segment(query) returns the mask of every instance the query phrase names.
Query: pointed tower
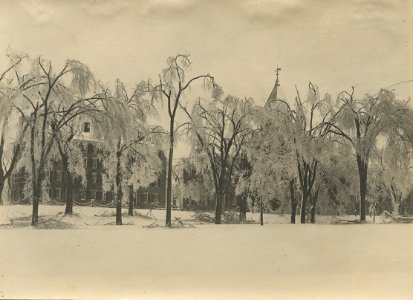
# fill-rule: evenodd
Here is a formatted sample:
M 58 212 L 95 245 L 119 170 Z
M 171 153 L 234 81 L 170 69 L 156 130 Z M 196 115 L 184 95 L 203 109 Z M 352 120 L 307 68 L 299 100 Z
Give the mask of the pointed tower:
M 280 86 L 279 79 L 279 71 L 281 71 L 281 67 L 280 69 L 277 64 L 276 75 L 276 81 L 273 89 L 268 99 L 267 98 L 266 106 L 270 105 L 270 104 L 278 99 L 278 87 Z

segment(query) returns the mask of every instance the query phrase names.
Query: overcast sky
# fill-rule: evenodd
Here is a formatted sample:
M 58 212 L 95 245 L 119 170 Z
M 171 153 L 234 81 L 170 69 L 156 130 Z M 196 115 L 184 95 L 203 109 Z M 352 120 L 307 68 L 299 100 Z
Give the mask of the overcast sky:
M 359 93 L 373 93 L 396 82 L 413 79 L 413 73 L 409 71 L 408 53 L 412 53 L 409 32 L 413 27 L 408 13 L 413 10 L 408 1 L 388 1 L 370 0 L 346 1 L 294 0 L 256 0 L 246 1 L 202 0 L 99 1 L 16 1 L 0 0 L 0 49 L 5 53 L 8 47 L 35 56 L 40 54 L 58 64 L 68 58 L 77 59 L 87 64 L 98 78 L 108 84 L 119 78 L 130 84 L 150 78 L 155 78 L 165 63 L 167 57 L 179 53 L 190 53 L 193 63 L 191 74 L 211 73 L 222 86 L 226 93 L 241 97 L 248 96 L 254 98 L 257 104 L 263 104 L 269 95 L 274 84 L 276 64 L 282 67 L 280 78 L 284 94 L 290 98 L 294 96 L 294 84 L 303 91 L 310 80 L 319 86 L 321 92 L 329 92 L 333 94 L 356 85 Z
M 212 73 L 227 92 L 240 97 L 251 96 L 259 103 L 263 103 L 271 91 L 274 81 L 276 64 L 281 66 L 281 83 L 288 98 L 294 95 L 294 85 L 304 89 L 309 79 L 318 85 L 321 90 L 334 93 L 358 84 L 360 92 L 370 92 L 399 81 L 413 79 L 408 73 L 408 60 L 409 46 L 408 31 L 410 26 L 408 1 L 302 1 L 298 0 L 208 1 L 183 0 L 119 1 L 0 1 L 0 44 L 4 53 L 8 46 L 34 56 L 40 54 L 57 62 L 70 58 L 78 59 L 87 64 L 98 77 L 105 82 L 112 82 L 118 77 L 131 84 L 150 77 L 156 78 L 167 57 L 179 53 L 190 53 L 193 61 L 192 73 Z

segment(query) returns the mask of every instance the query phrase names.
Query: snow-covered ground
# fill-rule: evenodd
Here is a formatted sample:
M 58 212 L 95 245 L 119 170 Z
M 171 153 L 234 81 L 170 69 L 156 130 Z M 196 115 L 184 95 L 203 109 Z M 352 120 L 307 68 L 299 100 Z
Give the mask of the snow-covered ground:
M 152 224 L 157 220 L 144 217 L 124 217 L 125 221 L 139 226 L 103 226 L 105 220 L 96 225 L 92 223 L 101 218 L 113 223 L 114 217 L 96 217 L 104 211 L 96 208 L 76 208 L 77 215 L 63 218 L 69 224 L 79 225 L 72 230 L 60 229 L 39 230 L 28 227 L 4 226 L 0 231 L 0 298 L 71 298 L 116 299 L 371 299 L 413 299 L 413 224 L 344 225 L 288 224 L 268 224 L 261 226 L 255 224 L 229 225 L 197 224 L 192 228 L 166 229 L 162 227 L 149 228 L 143 226 Z M 5 207 L 1 210 L 3 216 L 25 217 L 27 207 Z M 62 212 L 62 207 L 50 207 L 40 206 L 41 214 Z M 174 212 L 174 216 L 189 220 L 193 212 Z M 152 211 L 161 226 L 164 211 Z M 145 211 L 139 212 L 146 216 Z
M 115 219 L 115 209 L 113 208 L 74 206 L 74 215 L 70 217 L 63 214 L 64 210 L 64 206 L 52 205 L 40 205 L 39 209 L 40 223 L 44 223 L 44 226 L 53 228 L 56 222 L 59 222 L 61 226 L 82 227 L 89 226 L 114 225 Z M 0 206 L 0 226 L 10 224 L 12 221 L 14 227 L 27 226 L 30 224 L 30 219 L 32 207 L 28 205 L 10 205 L 8 206 Z M 127 217 L 127 209 L 123 209 L 123 224 L 128 225 L 148 226 L 150 225 L 163 226 L 165 222 L 165 210 L 135 210 L 135 217 Z M 264 222 L 267 224 L 288 224 L 290 221 L 290 214 L 264 214 Z M 180 219 L 186 223 L 199 225 L 200 222 L 195 222 L 194 217 L 194 212 L 177 210 L 173 212 L 173 221 L 175 217 Z M 320 224 L 330 224 L 334 222 L 335 216 L 320 216 L 316 215 L 316 222 Z M 248 212 L 247 215 L 247 221 L 259 223 L 259 213 Z M 381 216 L 376 216 L 375 223 L 384 223 L 388 221 Z M 358 217 L 354 216 L 339 216 L 340 219 L 349 220 L 356 220 Z M 368 217 L 367 222 L 372 223 L 373 219 Z M 55 222 L 49 223 L 52 218 Z M 213 218 L 213 212 L 209 215 Z M 297 222 L 299 222 L 299 216 L 297 216 Z

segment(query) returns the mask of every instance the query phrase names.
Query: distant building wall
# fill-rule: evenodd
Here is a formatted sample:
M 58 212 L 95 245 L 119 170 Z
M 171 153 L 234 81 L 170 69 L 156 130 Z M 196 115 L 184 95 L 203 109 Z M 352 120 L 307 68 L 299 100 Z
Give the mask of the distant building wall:
M 103 168 L 102 162 L 98 158 L 99 149 L 94 141 L 83 141 L 79 144 L 82 149 L 86 177 L 82 182 L 82 178 L 78 177 L 74 178 L 71 186 L 75 205 L 100 206 L 109 206 L 114 205 L 115 195 L 113 191 L 103 192 L 102 178 Z M 164 154 L 160 151 L 159 153 L 162 163 L 161 173 L 157 181 L 151 184 L 146 188 L 141 188 L 136 191 L 130 199 L 134 201 L 137 208 L 161 207 L 165 207 L 166 191 L 166 160 Z M 50 171 L 46 171 L 46 183 L 45 192 L 49 196 L 49 204 L 64 204 L 68 191 L 68 171 L 63 169 L 61 161 L 53 162 L 53 166 Z M 13 175 L 11 193 L 11 202 L 15 204 L 28 204 L 32 201 L 26 195 L 25 190 L 28 184 L 28 175 L 23 168 Z
M 160 158 L 161 162 L 161 171 L 157 181 L 149 185 L 149 187 L 144 188 L 142 187 L 135 191 L 134 199 L 135 203 L 135 207 L 140 208 L 155 208 L 153 207 L 162 208 L 166 208 L 166 190 L 167 186 L 166 171 L 166 158 L 163 152 L 159 150 L 158 154 Z

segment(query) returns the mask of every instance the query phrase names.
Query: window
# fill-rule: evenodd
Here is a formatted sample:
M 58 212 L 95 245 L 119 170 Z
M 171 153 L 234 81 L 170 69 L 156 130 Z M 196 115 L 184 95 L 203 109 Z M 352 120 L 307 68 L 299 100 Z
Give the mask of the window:
M 45 171 L 45 175 L 47 183 L 50 183 L 50 171 Z
M 158 204 L 158 194 L 154 193 L 155 194 L 151 194 L 151 202 L 156 204 L 157 202 Z
M 56 171 L 56 182 L 62 182 L 62 171 Z
M 96 169 L 97 167 L 97 158 L 93 158 L 91 159 L 92 169 Z
M 144 201 L 141 202 L 148 203 L 149 203 L 149 194 L 147 193 L 141 193 L 143 194 L 139 194 L 140 198 Z
M 96 191 L 94 190 L 88 190 L 87 193 L 87 200 L 95 200 L 96 198 Z
M 90 126 L 90 122 L 84 122 L 82 128 L 82 132 L 86 132 L 86 133 L 90 132 L 91 127 Z
M 98 191 L 100 192 L 96 192 L 96 199 L 97 201 L 101 201 L 102 199 L 102 192 Z
M 80 197 L 82 201 L 85 201 L 86 199 L 86 192 L 83 188 L 80 192 Z
M 91 173 L 91 183 L 96 184 L 97 182 L 97 173 Z
M 49 188 L 51 189 L 48 189 L 49 198 L 52 199 L 54 195 L 53 194 L 53 189 Z
M 54 195 L 56 199 L 62 199 L 62 188 L 56 188 L 55 191 L 55 195 Z
M 91 144 L 87 144 L 87 151 L 89 154 L 93 154 L 94 152 L 94 146 Z
M 106 192 L 105 195 L 105 200 L 108 201 L 112 201 L 113 199 L 113 198 L 112 194 L 113 196 L 112 192 Z

